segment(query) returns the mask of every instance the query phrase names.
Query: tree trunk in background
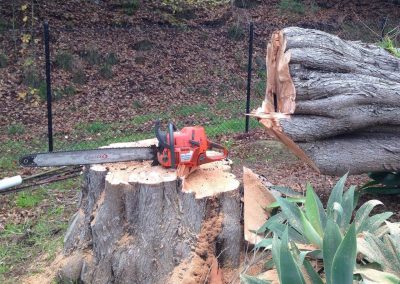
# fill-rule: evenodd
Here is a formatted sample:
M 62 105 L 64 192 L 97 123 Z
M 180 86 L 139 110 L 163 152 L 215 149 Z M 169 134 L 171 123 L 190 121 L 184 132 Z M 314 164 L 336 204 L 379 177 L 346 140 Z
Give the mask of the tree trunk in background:
M 262 109 L 258 109 L 257 116 L 270 133 L 282 141 L 298 156 L 323 174 L 341 175 L 348 171 L 353 174 L 375 171 L 400 171 L 400 60 L 383 49 L 358 42 L 344 41 L 337 37 L 321 31 L 291 27 L 273 33 L 267 49 L 267 69 L 268 73 L 266 97 Z M 288 114 L 288 118 L 279 118 L 275 111 Z
M 239 263 L 241 241 L 239 181 L 230 172 L 231 167 L 227 161 L 216 162 L 204 165 L 183 180 L 177 178 L 175 170 L 152 166 L 150 161 L 90 166 L 84 173 L 85 181 L 78 211 L 74 217 L 66 234 L 64 248 L 65 260 L 59 276 L 65 280 L 92 283 L 203 283 L 215 266 L 217 256 L 219 266 L 237 267 Z M 136 146 L 137 143 L 112 144 L 113 147 Z M 141 141 L 140 145 L 155 143 L 151 141 Z

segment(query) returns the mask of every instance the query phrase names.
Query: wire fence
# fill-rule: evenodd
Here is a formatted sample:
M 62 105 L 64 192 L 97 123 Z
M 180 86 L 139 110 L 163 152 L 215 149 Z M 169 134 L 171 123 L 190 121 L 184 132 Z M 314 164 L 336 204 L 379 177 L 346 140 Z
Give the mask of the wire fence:
M 245 132 L 247 66 L 248 62 L 248 27 L 243 24 L 227 31 L 213 28 L 182 29 L 178 28 L 162 27 L 156 30 L 150 26 L 114 28 L 50 28 L 52 95 L 55 102 L 53 117 L 54 125 L 55 150 L 71 146 L 77 148 L 84 147 L 91 143 L 94 137 L 103 143 L 111 141 L 131 141 L 154 137 L 153 130 L 156 119 L 166 123 L 171 120 L 179 128 L 190 125 L 203 125 L 208 135 L 217 139 L 227 134 Z M 46 92 L 42 44 L 35 54 L 39 59 L 34 68 L 24 67 L 23 74 L 23 83 L 30 89 L 34 89 L 44 102 Z M 264 57 L 256 51 L 254 63 L 250 101 L 250 110 L 260 106 L 265 90 L 265 68 Z M 251 117 L 249 127 L 253 129 L 258 126 L 258 122 Z M 259 46 L 260 41 L 266 38 L 255 38 L 255 47 Z M 64 125 L 68 122 L 69 132 L 65 136 Z M 41 38 L 39 29 L 33 38 Z M 64 106 L 61 110 L 59 104 Z M 83 141 L 89 142 L 76 144 Z

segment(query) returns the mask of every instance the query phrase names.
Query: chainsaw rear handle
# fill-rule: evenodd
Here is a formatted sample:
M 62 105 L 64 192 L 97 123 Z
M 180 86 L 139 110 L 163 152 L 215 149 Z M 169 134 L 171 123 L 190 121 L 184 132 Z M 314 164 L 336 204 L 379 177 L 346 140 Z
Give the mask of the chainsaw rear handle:
M 207 156 L 207 152 L 204 157 L 202 161 L 201 159 L 201 164 L 218 161 L 222 160 L 227 158 L 228 154 L 228 150 L 223 146 L 219 144 L 212 142 L 209 140 L 207 140 L 208 146 L 208 150 L 217 149 L 223 151 L 219 154 L 221 155 L 209 156 Z
M 161 152 L 166 148 L 170 149 L 171 157 L 171 167 L 175 169 L 176 160 L 175 153 L 174 132 L 176 129 L 175 125 L 169 121 L 168 125 L 169 143 L 167 141 L 167 134 L 165 131 L 161 131 L 160 128 L 160 122 L 158 119 L 155 124 L 155 134 L 157 139 L 159 143 L 159 151 Z

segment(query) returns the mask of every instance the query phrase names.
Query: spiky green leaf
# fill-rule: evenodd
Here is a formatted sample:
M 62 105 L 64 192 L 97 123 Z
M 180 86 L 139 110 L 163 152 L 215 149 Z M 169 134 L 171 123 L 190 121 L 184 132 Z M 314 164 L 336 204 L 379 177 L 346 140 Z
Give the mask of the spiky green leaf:
M 305 236 L 302 235 L 297 231 L 290 227 L 289 228 L 288 230 L 289 234 L 289 238 L 297 243 L 305 244 L 308 243 L 308 242 Z M 284 232 L 287 226 L 288 225 L 286 225 L 279 223 L 271 223 L 270 225 L 269 223 L 268 229 L 276 234 L 280 237 L 282 238 Z
M 297 192 L 290 188 L 281 186 L 271 186 L 270 189 L 275 190 L 287 196 L 296 197 L 301 197 L 304 195 L 301 193 Z
M 323 230 L 320 218 L 320 214 L 317 201 L 317 197 L 311 185 L 308 182 L 307 187 L 306 195 L 305 208 L 305 213 L 308 220 L 311 224 L 315 230 L 320 236 L 322 238 L 323 234 Z
M 257 234 L 264 233 L 268 228 L 269 225 L 273 223 L 283 223 L 286 219 L 285 215 L 281 212 L 278 213 L 269 217 L 269 219 L 263 224 L 261 228 L 256 231 Z
M 344 237 L 337 250 L 334 257 L 332 265 L 332 276 L 331 274 L 332 282 L 330 283 L 353 284 L 353 272 L 356 262 L 357 244 L 356 239 L 356 235 L 355 224 L 353 223 L 350 227 L 347 233 Z
M 304 197 L 286 197 L 285 200 L 292 203 L 304 203 L 306 202 L 306 198 Z M 267 209 L 271 209 L 280 207 L 280 204 L 276 201 L 267 206 Z
M 274 234 L 273 238 L 272 247 L 272 257 L 275 264 L 275 266 L 277 270 L 280 282 L 281 284 L 282 282 L 281 276 L 280 261 L 280 257 L 281 239 L 280 241 L 277 234 Z
M 305 281 L 297 264 L 293 257 L 293 256 L 289 249 L 288 242 L 289 244 L 288 235 L 288 230 L 285 230 L 280 246 L 280 266 L 281 274 L 280 276 L 281 284 L 287 284 L 298 283 L 305 284 Z
M 313 268 L 309 261 L 305 259 L 303 263 L 305 269 L 308 276 L 308 279 L 311 280 L 311 283 L 316 284 L 323 284 L 323 282 L 321 278 L 318 274 Z
M 372 211 L 374 207 L 378 205 L 382 205 L 383 203 L 377 200 L 369 200 L 369 201 L 363 204 L 358 210 L 355 217 L 355 222 L 357 230 L 356 229 L 357 233 L 359 233 L 365 230 L 366 230 L 365 225 L 367 223 L 369 216 L 370 212 Z
M 254 248 L 257 249 L 261 248 L 270 249 L 272 245 L 272 238 L 265 238 L 263 239 L 259 242 L 256 244 Z
M 332 284 L 332 270 L 333 260 L 336 252 L 342 240 L 342 237 L 338 226 L 332 219 L 328 218 L 323 241 L 323 252 L 324 268 L 326 276 L 327 284 Z
M 332 190 L 328 200 L 327 207 L 328 212 L 332 210 L 333 210 L 333 204 L 336 202 L 340 204 L 342 203 L 343 191 L 344 187 L 348 174 L 346 173 L 345 175 L 341 177 Z
M 340 227 L 343 227 L 346 231 L 350 223 L 354 206 L 354 198 L 355 186 L 352 186 L 344 193 L 342 203 L 343 211 L 343 215 L 341 221 Z
M 240 283 L 243 284 L 268 284 L 272 282 L 264 280 L 257 278 L 258 277 L 242 274 L 240 276 Z
M 286 217 L 290 225 L 299 232 L 302 232 L 301 216 L 301 212 L 297 205 L 293 204 L 289 202 L 284 198 L 278 197 L 277 200 L 280 206 L 282 211 Z
M 341 224 L 341 222 L 343 215 L 343 208 L 340 203 L 334 202 L 333 206 L 333 210 L 331 211 L 331 215 L 333 216 L 329 216 L 334 219 L 337 224 Z
M 310 242 L 319 248 L 323 247 L 322 246 L 322 238 L 307 219 L 304 214 L 300 211 L 301 216 L 301 220 L 303 227 L 303 233 Z
M 370 283 L 369 280 L 373 283 L 386 284 L 399 284 L 400 282 L 400 278 L 393 274 L 387 272 L 383 272 L 375 269 L 367 268 L 359 267 L 361 268 L 357 268 L 354 272 L 356 274 L 360 274 L 364 281 Z
M 372 216 L 368 218 L 364 224 L 363 228 L 361 228 L 362 231 L 365 230 L 369 232 L 374 233 L 380 228 L 385 221 L 393 215 L 393 213 L 391 212 L 384 212 Z

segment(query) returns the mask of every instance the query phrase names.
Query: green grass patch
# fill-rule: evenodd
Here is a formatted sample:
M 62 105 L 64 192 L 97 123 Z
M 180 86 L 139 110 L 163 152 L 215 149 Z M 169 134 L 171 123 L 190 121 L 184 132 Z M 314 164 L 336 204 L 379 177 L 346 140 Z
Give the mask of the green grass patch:
M 77 69 L 73 72 L 72 77 L 72 82 L 76 84 L 81 84 L 79 85 L 85 84 L 87 80 L 86 75 L 83 69 Z
M 278 2 L 278 7 L 281 11 L 282 12 L 288 12 L 302 15 L 303 14 L 305 13 L 305 7 L 303 3 L 298 0 L 280 0 L 279 4 Z
M 94 121 L 94 122 L 86 124 L 80 124 L 76 125 L 76 129 L 79 131 L 82 131 L 87 133 L 96 134 L 110 129 L 110 125 L 100 121 Z
M 5 54 L 0 52 L 0 68 L 4 68 L 7 67 L 8 63 L 8 58 Z
M 55 65 L 58 67 L 67 71 L 72 71 L 73 67 L 73 57 L 71 53 L 67 51 L 60 51 L 62 52 L 58 52 L 55 57 Z
M 89 49 L 83 51 L 80 55 L 85 61 L 91 65 L 99 65 L 103 62 L 103 58 L 101 54 L 99 53 L 97 49 L 93 48 L 89 48 Z
M 13 157 L 6 155 L 8 156 L 4 156 L 0 157 L 0 167 L 1 171 L 5 171 L 7 172 L 16 169 L 16 162 Z
M 63 181 L 57 182 L 43 186 L 35 191 L 29 192 L 22 192 L 15 195 L 15 202 L 25 209 L 36 205 L 39 214 L 29 218 L 25 222 L 19 223 L 7 223 L 4 229 L 0 233 L 0 283 L 19 283 L 18 277 L 29 272 L 33 273 L 41 271 L 42 267 L 35 267 L 33 271 L 28 271 L 27 268 L 31 267 L 31 263 L 39 257 L 43 260 L 49 263 L 55 258 L 57 251 L 62 248 L 63 241 L 63 237 L 68 226 L 68 221 L 75 208 L 70 206 L 65 207 L 62 201 L 59 200 L 59 193 L 67 194 L 71 196 L 75 195 L 74 191 L 80 186 L 80 179 L 71 179 Z M 45 202 L 44 206 L 40 205 Z M 42 256 L 46 256 L 45 260 Z
M 107 80 L 112 78 L 114 75 L 112 71 L 112 66 L 106 63 L 104 64 L 102 64 L 101 67 L 99 71 L 99 73 L 102 78 Z
M 25 129 L 24 125 L 20 123 L 16 123 L 9 126 L 8 127 L 7 131 L 9 135 L 20 135 L 25 133 Z
M 209 108 L 209 106 L 205 104 L 199 104 L 195 105 L 188 105 L 180 106 L 174 109 L 174 114 L 177 115 L 184 115 L 199 114 L 208 112 Z
M 18 207 L 23 208 L 30 208 L 35 206 L 41 202 L 44 198 L 43 193 L 42 191 L 21 191 L 23 192 L 19 192 L 16 198 L 15 202 Z
M 58 88 L 54 89 L 53 94 L 53 99 L 56 100 L 69 97 L 75 95 L 77 91 L 76 92 L 76 88 L 72 84 L 68 84 L 68 85 Z
M 140 5 L 140 1 L 138 0 L 123 0 L 122 3 L 122 7 L 125 13 L 130 16 L 134 15 L 134 13 L 138 10 Z
M 245 32 L 243 28 L 238 24 L 237 24 L 230 26 L 227 31 L 227 37 L 230 39 L 235 41 L 239 41 L 244 40 L 245 36 Z
M 383 48 L 395 56 L 399 58 L 400 58 L 400 48 L 397 48 L 395 45 L 393 40 L 388 36 L 386 36 L 379 44 L 379 46 Z
M 116 54 L 112 52 L 110 53 L 108 53 L 105 57 L 105 63 L 109 65 L 115 65 L 119 63 L 119 60 Z

